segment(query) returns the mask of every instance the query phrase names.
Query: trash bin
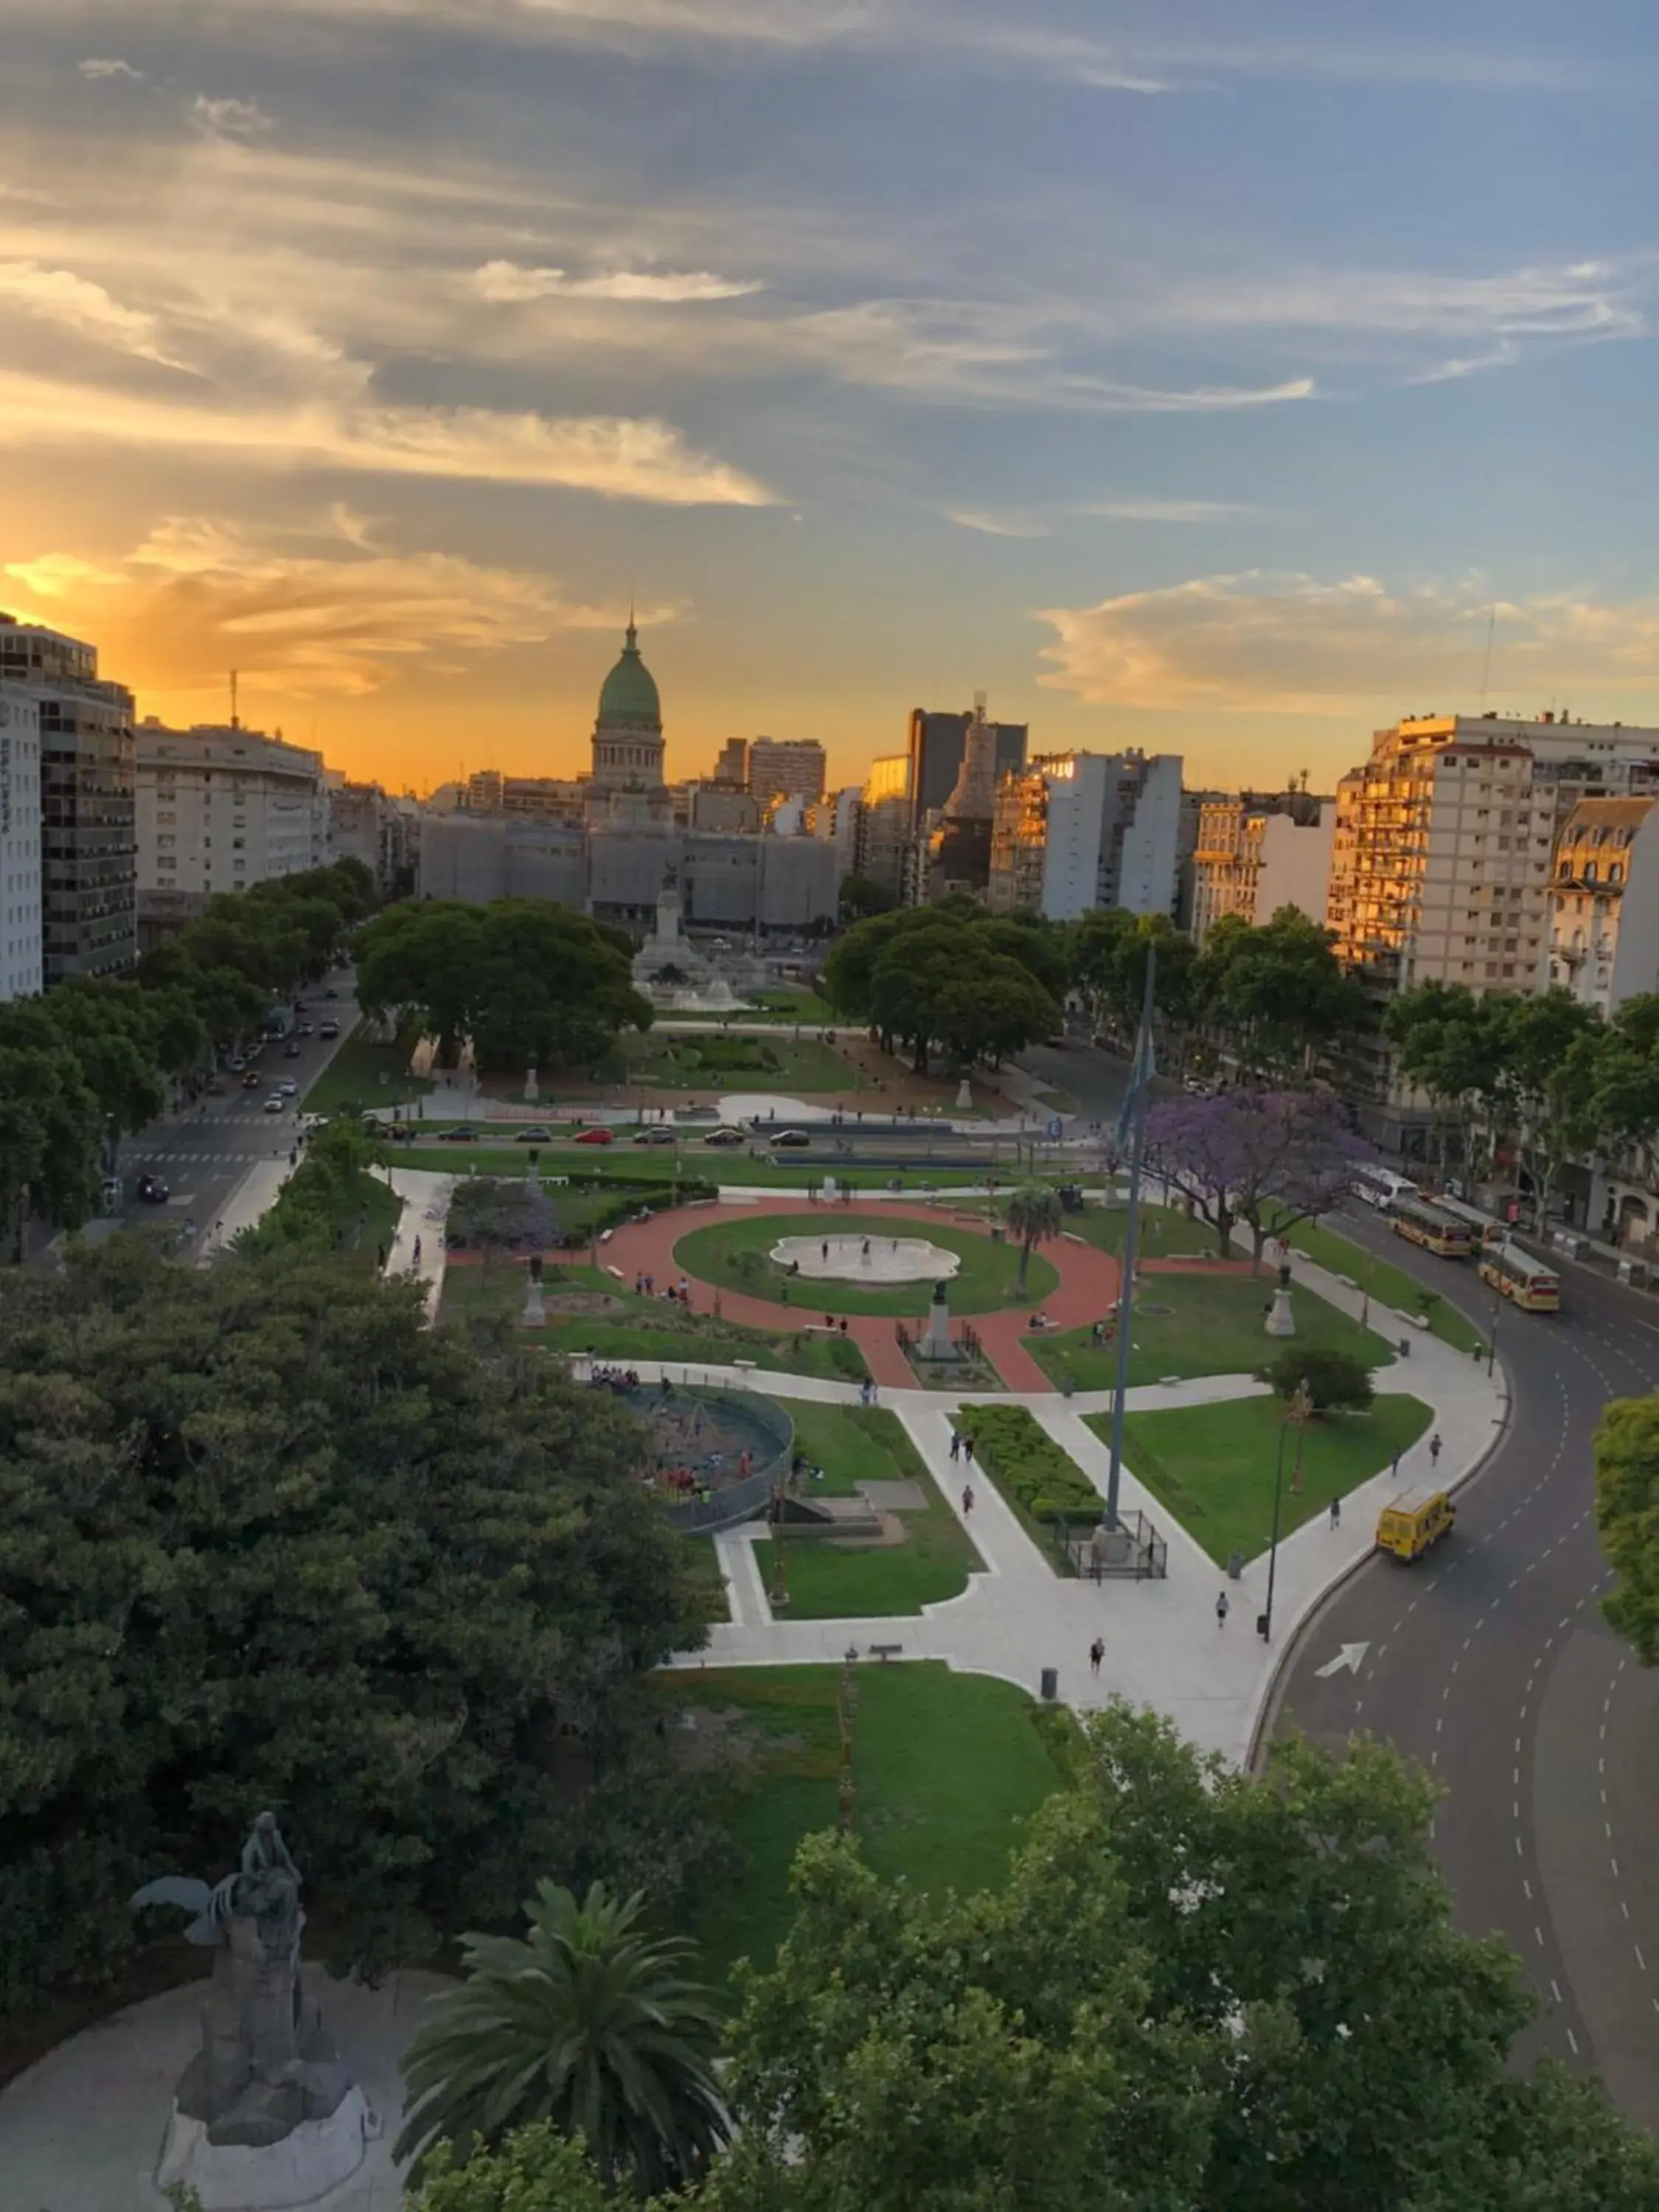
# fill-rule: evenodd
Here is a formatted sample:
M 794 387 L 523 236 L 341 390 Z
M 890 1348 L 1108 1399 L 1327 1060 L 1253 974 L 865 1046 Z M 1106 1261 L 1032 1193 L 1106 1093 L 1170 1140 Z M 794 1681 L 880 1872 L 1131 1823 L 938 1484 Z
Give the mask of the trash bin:
M 1237 1580 L 1241 1578 L 1243 1562 L 1243 1554 L 1235 1550 L 1230 1555 L 1227 1570 L 1229 1578 Z
M 1411 1343 L 1409 1339 L 1400 1339 L 1398 1342 L 1398 1350 L 1400 1356 L 1403 1358 L 1410 1356 L 1411 1349 Z
M 1053 1702 L 1058 1698 L 1058 1674 L 1056 1668 L 1046 1667 L 1041 1670 L 1041 1696 L 1045 1701 Z

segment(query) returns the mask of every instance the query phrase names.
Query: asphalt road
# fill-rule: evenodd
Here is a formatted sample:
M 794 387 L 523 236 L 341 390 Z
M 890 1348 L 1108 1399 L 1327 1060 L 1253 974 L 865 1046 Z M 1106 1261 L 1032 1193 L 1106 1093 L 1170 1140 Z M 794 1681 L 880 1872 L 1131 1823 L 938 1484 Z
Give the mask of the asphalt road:
M 332 979 L 339 996 L 327 1000 L 319 984 L 306 993 L 308 1019 L 338 1021 L 341 1038 L 298 1037 L 299 1056 L 288 1059 L 281 1042 L 263 1046 L 257 1061 L 266 1080 L 256 1090 L 243 1091 L 239 1075 L 224 1073 L 225 1096 L 205 1097 L 178 1115 L 161 1120 L 123 1143 L 117 1166 L 126 1193 L 118 1218 L 123 1224 L 160 1226 L 183 1231 L 186 1222 L 193 1222 L 197 1246 L 208 1242 L 228 1198 L 253 1164 L 288 1153 L 295 1144 L 304 1097 L 356 1024 L 357 1009 L 341 977 Z M 139 1202 L 133 1194 L 137 1176 L 148 1171 L 168 1185 L 170 1195 L 165 1206 Z M 283 1077 L 296 1080 L 300 1091 L 283 1115 L 267 1115 L 263 1109 L 265 1097 Z
M 1360 1729 L 1384 1737 L 1430 1769 L 1447 1794 L 1435 1820 L 1434 1845 L 1454 1891 L 1459 1923 L 1472 1934 L 1500 1929 L 1518 1949 L 1544 2008 L 1519 2048 L 1523 2060 L 1547 2049 L 1571 2064 L 1599 2069 L 1617 2104 L 1636 2122 L 1659 2130 L 1659 1864 L 1651 1850 L 1652 1808 L 1659 1802 L 1659 1675 L 1644 1673 L 1601 1619 L 1598 1601 L 1612 1581 L 1595 1533 L 1591 1435 L 1606 1401 L 1659 1388 L 1659 1331 L 1644 1301 L 1583 1268 L 1565 1267 L 1562 1313 L 1532 1316 L 1503 1306 L 1497 1341 L 1513 1396 L 1493 1454 L 1459 1495 L 1457 1528 L 1436 1550 L 1412 1566 L 1376 1556 L 1343 1588 L 1304 1632 L 1286 1677 L 1279 1721 L 1334 1745 Z M 1498 1302 L 1466 1265 L 1415 1253 L 1361 1206 L 1343 1228 L 1463 1305 L 1489 1332 Z M 1358 1668 L 1330 1666 L 1346 1646 L 1364 1646 Z

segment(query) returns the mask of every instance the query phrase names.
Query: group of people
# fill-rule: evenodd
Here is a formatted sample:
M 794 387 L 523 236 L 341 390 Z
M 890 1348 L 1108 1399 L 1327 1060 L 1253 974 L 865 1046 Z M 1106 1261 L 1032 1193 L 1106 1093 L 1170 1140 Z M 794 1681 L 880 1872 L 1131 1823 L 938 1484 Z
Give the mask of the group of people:
M 653 1274 L 641 1271 L 636 1273 L 634 1289 L 636 1296 L 654 1297 L 659 1295 L 667 1301 L 678 1304 L 690 1311 L 690 1303 L 689 1279 L 683 1274 L 677 1283 L 668 1285 L 660 1294 L 657 1293 Z
M 641 1384 L 637 1370 L 616 1366 L 594 1364 L 590 1370 L 587 1380 L 591 1386 L 611 1390 L 618 1395 L 626 1395 L 636 1391 Z

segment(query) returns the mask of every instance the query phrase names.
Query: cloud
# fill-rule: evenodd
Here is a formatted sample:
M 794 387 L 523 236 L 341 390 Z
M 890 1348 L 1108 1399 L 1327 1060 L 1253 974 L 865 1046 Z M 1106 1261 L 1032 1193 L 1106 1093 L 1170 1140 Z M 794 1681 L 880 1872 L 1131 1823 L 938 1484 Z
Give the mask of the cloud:
M 505 260 L 492 260 L 474 271 L 472 282 L 479 295 L 493 304 L 514 304 L 560 296 L 628 302 L 684 303 L 720 301 L 753 295 L 765 289 L 759 280 L 731 279 L 707 271 L 682 273 L 621 270 L 577 278 L 556 267 L 527 268 Z
M 9 303 L 39 320 L 135 357 L 171 367 L 185 365 L 162 346 L 158 322 L 154 314 L 118 303 L 102 286 L 66 270 L 45 267 L 34 260 L 0 261 L 0 310 Z
M 1232 518 L 1254 511 L 1246 505 L 1208 500 L 1164 498 L 1148 496 L 1117 496 L 1073 502 L 1067 511 L 1074 516 L 1180 525 L 1212 522 Z
M 757 480 L 690 447 L 676 427 L 657 419 L 620 416 L 554 417 L 466 407 L 380 407 L 319 403 L 259 409 L 191 402 L 0 374 L 0 436 L 45 447 L 99 441 L 125 445 L 183 447 L 206 459 L 226 455 L 271 465 L 342 469 L 386 474 L 559 487 L 673 506 L 770 504 L 774 495 Z
M 559 632 L 618 628 L 623 611 L 568 602 L 555 580 L 434 552 L 364 552 L 337 535 L 252 531 L 210 518 L 167 518 L 116 568 L 100 568 L 68 554 L 47 554 L 3 569 L 41 604 L 42 615 L 98 639 L 105 663 L 135 686 L 173 694 L 219 690 L 226 667 L 236 666 L 246 686 L 294 696 L 360 696 L 382 687 L 410 659 L 454 667 L 478 656 L 542 641 Z M 653 610 L 653 623 L 671 619 L 672 609 Z
M 94 82 L 125 79 L 137 82 L 144 82 L 143 72 L 121 58 L 92 58 L 82 61 L 78 65 L 78 73 L 82 78 Z
M 1151 708 L 1322 713 L 1351 708 L 1360 700 L 1395 701 L 1406 709 L 1468 699 L 1479 685 L 1494 597 L 1478 580 L 1395 591 L 1364 574 L 1328 582 L 1304 574 L 1248 572 L 1201 578 L 1077 607 L 1040 611 L 1056 635 L 1042 656 L 1054 665 L 1040 680 L 1094 703 Z M 1563 592 L 1495 605 L 1496 670 L 1505 690 L 1548 698 L 1565 688 L 1607 696 L 1612 685 L 1651 691 L 1659 683 L 1659 598 L 1610 605 Z
M 205 137 L 229 143 L 252 144 L 270 134 L 274 123 L 255 100 L 230 97 L 215 98 L 198 94 L 193 100 L 190 112 L 198 131 Z
M 1001 516 L 981 511 L 949 509 L 946 517 L 959 526 L 972 532 L 1004 538 L 1026 540 L 1043 538 L 1053 535 L 1050 526 L 1032 518 L 1012 514 Z

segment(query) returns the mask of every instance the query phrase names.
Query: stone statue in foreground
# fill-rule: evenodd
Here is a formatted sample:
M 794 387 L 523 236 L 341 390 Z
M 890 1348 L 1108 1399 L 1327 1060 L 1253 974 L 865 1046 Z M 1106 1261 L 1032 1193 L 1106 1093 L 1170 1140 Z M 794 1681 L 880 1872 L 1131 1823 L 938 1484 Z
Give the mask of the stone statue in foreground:
M 186 1939 L 216 1953 L 203 2014 L 203 2043 L 179 2080 L 157 2182 L 188 2181 L 208 2208 L 275 2208 L 303 2203 L 353 2172 L 378 2124 L 339 2061 L 316 2008 L 304 1997 L 301 1960 L 300 1875 L 271 1813 L 260 1813 L 243 1847 L 240 1867 L 213 1886 L 196 1878 L 167 1876 L 143 1886 L 131 1899 L 132 1909 L 169 1904 L 193 1914 Z

